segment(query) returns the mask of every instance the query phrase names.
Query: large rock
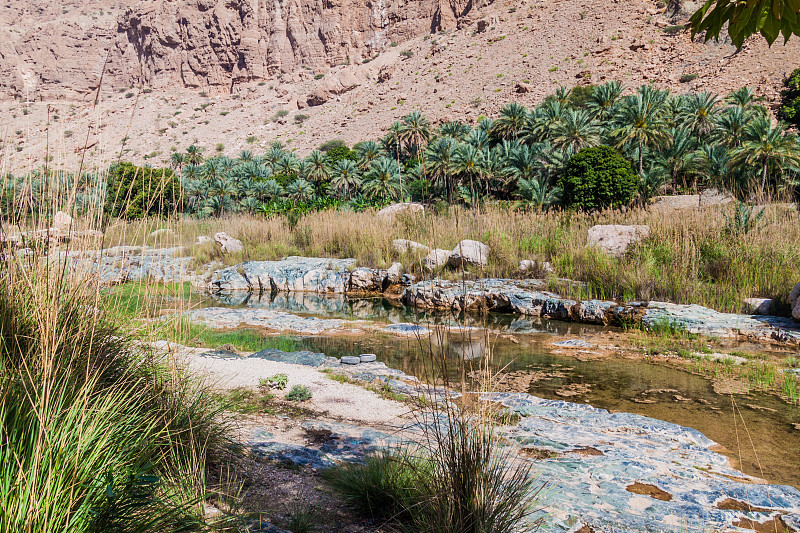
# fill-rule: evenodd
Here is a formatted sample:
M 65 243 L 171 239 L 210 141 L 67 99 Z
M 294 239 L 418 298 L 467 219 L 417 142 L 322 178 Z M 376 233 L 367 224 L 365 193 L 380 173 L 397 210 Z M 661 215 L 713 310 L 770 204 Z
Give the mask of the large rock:
M 748 298 L 743 301 L 746 314 L 755 315 L 770 315 L 774 314 L 774 303 L 772 299 L 756 298 Z
M 387 220 L 393 219 L 397 214 L 404 213 L 415 214 L 417 213 L 424 214 L 424 205 L 417 203 L 394 203 L 380 210 L 377 214 L 378 217 Z
M 426 257 L 422 260 L 423 267 L 429 271 L 435 270 L 447 264 L 451 252 L 449 250 L 439 249 L 435 249 L 430 251 Z
M 645 225 L 596 225 L 589 229 L 588 234 L 588 245 L 597 247 L 609 255 L 616 257 L 620 257 L 624 255 L 631 244 L 637 243 L 649 236 L 650 232 L 649 226 Z
M 249 261 L 214 272 L 209 285 L 210 292 L 227 292 L 241 290 L 251 292 L 294 292 L 343 293 L 347 292 L 351 276 L 350 269 L 354 263 L 353 259 L 308 258 L 292 256 L 284 258 L 279 261 Z
M 792 316 L 796 321 L 800 321 L 800 282 L 794 286 L 789 298 L 792 311 Z
M 223 232 L 219 232 L 214 235 L 214 241 L 219 244 L 223 252 L 231 254 L 243 252 L 244 247 L 241 241 L 230 236 Z
M 410 252 L 415 253 L 423 253 L 427 254 L 431 249 L 427 246 L 422 244 L 411 240 L 405 239 L 395 239 L 392 243 L 393 248 L 398 252 L 402 254 Z
M 448 260 L 449 267 L 458 268 L 470 265 L 486 267 L 490 251 L 490 246 L 474 240 L 462 240 L 450 253 Z
M 63 231 L 68 231 L 73 228 L 74 223 L 74 219 L 69 215 L 59 210 L 54 217 L 54 221 L 53 226 L 56 230 Z

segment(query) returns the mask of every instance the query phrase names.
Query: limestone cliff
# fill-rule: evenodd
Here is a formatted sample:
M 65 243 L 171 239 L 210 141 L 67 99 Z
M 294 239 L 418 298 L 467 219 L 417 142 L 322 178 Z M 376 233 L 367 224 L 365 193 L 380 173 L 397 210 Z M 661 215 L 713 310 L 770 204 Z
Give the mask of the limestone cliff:
M 0 96 L 33 99 L 71 98 L 89 95 L 96 86 L 107 56 L 106 80 L 113 88 L 134 85 L 156 88 L 188 87 L 226 93 L 237 84 L 306 68 L 313 70 L 344 63 L 360 63 L 398 42 L 440 29 L 451 29 L 473 10 L 474 0 L 145 0 L 133 1 L 89 0 L 59 3 L 46 0 L 29 9 L 20 2 L 1 17 L 0 54 Z M 22 19 L 26 23 L 14 29 L 13 22 Z

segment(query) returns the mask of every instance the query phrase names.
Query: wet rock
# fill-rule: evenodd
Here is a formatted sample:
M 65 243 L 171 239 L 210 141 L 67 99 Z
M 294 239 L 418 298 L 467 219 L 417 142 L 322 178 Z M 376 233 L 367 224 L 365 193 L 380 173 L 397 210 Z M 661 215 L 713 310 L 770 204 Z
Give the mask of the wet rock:
M 554 346 L 569 348 L 594 348 L 595 345 L 581 339 L 569 339 L 567 340 L 552 343 Z
M 238 291 L 261 292 L 289 292 L 346 293 L 351 279 L 349 268 L 354 264 L 354 259 L 341 259 L 311 258 L 292 256 L 276 261 L 249 261 L 214 272 L 208 286 L 211 293 Z
M 288 363 L 316 367 L 324 365 L 338 364 L 338 359 L 324 355 L 326 354 L 307 351 L 284 352 L 276 349 L 266 349 L 249 355 L 252 358 L 259 358 L 272 361 Z
M 398 252 L 402 254 L 409 252 L 416 253 L 422 253 L 426 254 L 430 251 L 429 247 L 420 243 L 406 239 L 395 239 L 392 243 L 393 248 Z
M 329 319 L 296 315 L 282 311 L 267 309 L 208 307 L 185 311 L 184 316 L 190 321 L 202 324 L 214 329 L 231 329 L 243 326 L 261 327 L 272 330 L 293 332 L 307 334 L 320 334 L 332 332 L 346 332 L 364 323 L 329 318 Z
M 394 203 L 380 210 L 376 215 L 378 217 L 385 220 L 390 220 L 399 214 L 424 214 L 424 205 L 417 203 Z
M 224 232 L 219 232 L 214 235 L 214 241 L 219 244 L 223 252 L 230 254 L 239 253 L 243 251 L 244 247 L 241 241 L 232 237 L 231 237 Z
M 432 271 L 447 264 L 451 252 L 449 250 L 439 249 L 434 249 L 424 258 L 422 262 L 425 269 L 429 271 Z
M 589 229 L 588 234 L 588 245 L 597 247 L 609 255 L 616 257 L 620 257 L 624 255 L 631 244 L 637 243 L 649 236 L 650 232 L 649 226 L 643 225 L 596 225 Z
M 490 251 L 490 247 L 478 241 L 472 240 L 462 240 L 451 252 L 448 258 L 448 265 L 453 268 L 459 268 L 470 265 L 482 267 L 486 267 Z
M 431 333 L 430 329 L 415 324 L 406 323 L 392 324 L 382 329 L 387 332 L 405 336 L 413 336 L 426 335 Z
M 772 299 L 756 298 L 748 298 L 743 301 L 745 313 L 753 315 L 770 315 L 774 314 L 774 303 Z
M 360 291 L 377 291 L 381 290 L 382 284 L 382 277 L 377 270 L 361 267 L 353 270 L 350 276 L 350 286 L 351 290 Z
M 792 316 L 796 321 L 800 321 L 800 282 L 795 285 L 790 294 L 789 299 L 792 310 Z

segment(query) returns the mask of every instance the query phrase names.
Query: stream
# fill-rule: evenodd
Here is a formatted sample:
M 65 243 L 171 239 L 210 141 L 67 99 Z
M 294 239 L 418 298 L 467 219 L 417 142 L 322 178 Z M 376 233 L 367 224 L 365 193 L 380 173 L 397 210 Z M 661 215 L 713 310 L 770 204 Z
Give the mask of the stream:
M 448 313 L 419 312 L 380 298 L 351 298 L 304 293 L 281 293 L 270 295 L 237 295 L 202 299 L 200 306 L 265 308 L 313 317 L 365 320 L 386 325 L 394 323 L 477 327 L 456 333 L 434 334 L 430 338 L 402 337 L 379 332 L 342 336 L 293 336 L 299 348 L 323 353 L 335 357 L 373 353 L 387 365 L 423 379 L 431 374 L 431 354 L 446 354 L 447 358 L 461 358 L 478 368 L 487 363 L 494 372 L 502 370 L 511 379 L 512 389 L 544 398 L 588 404 L 615 412 L 631 412 L 697 429 L 721 445 L 719 452 L 729 457 L 735 467 L 750 475 L 775 483 L 800 486 L 800 408 L 791 406 L 774 396 L 754 392 L 742 395 L 722 395 L 715 393 L 710 380 L 676 368 L 650 362 L 643 358 L 628 358 L 613 354 L 601 357 L 580 357 L 591 350 L 553 348 L 552 343 L 567 335 L 593 341 L 591 337 L 611 328 L 500 314 L 454 316 Z M 452 364 L 450 378 L 459 380 L 458 365 Z

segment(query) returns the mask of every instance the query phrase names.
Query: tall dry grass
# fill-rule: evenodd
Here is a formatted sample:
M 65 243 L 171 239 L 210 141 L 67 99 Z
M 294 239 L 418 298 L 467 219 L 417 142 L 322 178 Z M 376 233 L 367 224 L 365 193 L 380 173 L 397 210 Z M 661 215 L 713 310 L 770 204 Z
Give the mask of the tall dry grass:
M 585 287 L 565 296 L 672 301 L 678 303 L 695 303 L 730 312 L 743 311 L 742 299 L 753 297 L 773 298 L 785 308 L 790 290 L 800 277 L 800 215 L 794 208 L 769 204 L 754 229 L 746 232 L 731 231 L 726 218 L 732 215 L 734 205 L 667 211 L 650 210 L 610 211 L 595 213 L 516 211 L 494 204 L 476 212 L 456 207 L 429 210 L 425 216 L 400 216 L 393 220 L 381 220 L 372 212 L 357 213 L 331 210 L 307 214 L 293 225 L 284 217 L 236 216 L 218 219 L 193 219 L 149 220 L 132 231 L 129 224 L 117 221 L 107 232 L 108 243 L 136 243 L 152 245 L 186 245 L 201 265 L 215 260 L 227 265 L 246 260 L 272 260 L 291 255 L 355 258 L 360 265 L 385 268 L 395 261 L 401 261 L 409 272 L 424 275 L 420 254 L 400 254 L 391 246 L 394 239 L 410 239 L 434 248 L 453 249 L 461 239 L 476 239 L 492 247 L 487 269 L 469 275 L 497 277 L 519 277 L 518 263 L 525 258 L 553 264 L 556 276 L 585 282 Z M 587 230 L 595 224 L 648 224 L 652 236 L 619 259 L 610 258 L 587 245 Z M 244 241 L 244 253 L 224 257 L 215 244 L 192 245 L 197 235 L 211 236 L 220 230 Z M 172 228 L 179 237 L 149 237 L 151 230 L 164 227 Z M 453 277 L 459 275 L 441 271 L 436 275 Z M 527 275 L 543 275 L 542 270 Z

